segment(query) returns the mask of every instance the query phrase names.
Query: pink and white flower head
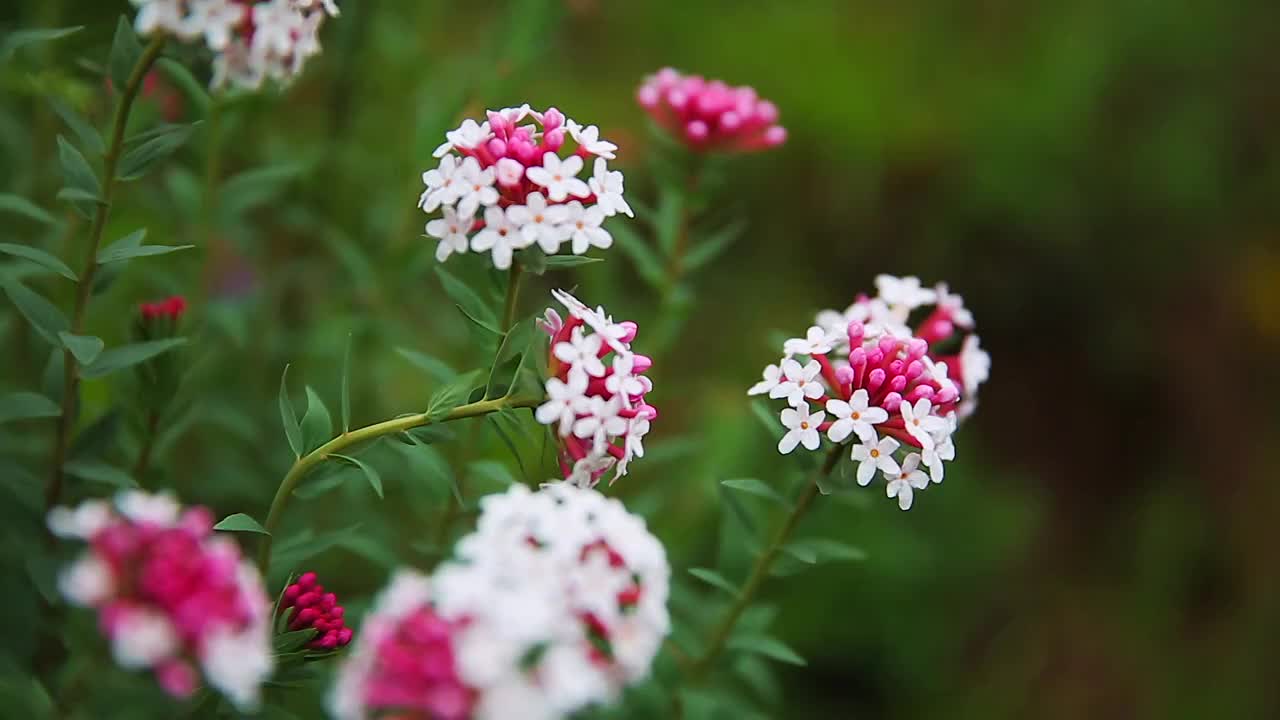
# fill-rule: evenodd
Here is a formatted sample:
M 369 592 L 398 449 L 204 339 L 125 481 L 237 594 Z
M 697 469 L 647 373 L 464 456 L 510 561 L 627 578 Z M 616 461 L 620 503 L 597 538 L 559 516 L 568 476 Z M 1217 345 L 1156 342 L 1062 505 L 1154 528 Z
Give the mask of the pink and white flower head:
M 924 473 L 915 469 L 922 461 L 934 483 L 943 481 L 945 463 L 956 457 L 952 436 L 957 424 L 974 405 L 978 385 L 986 380 L 990 359 L 978 347 L 972 317 L 959 298 L 942 286 L 923 288 L 918 279 L 880 275 L 876 281 L 880 293 L 874 298 L 862 296 L 844 312 L 822 311 L 803 337 L 785 341 L 782 360 L 765 368 L 762 379 L 747 392 L 787 402 L 779 420 L 785 430 L 778 449 L 786 455 L 799 447 L 818 451 L 824 436 L 829 443 L 849 443 L 859 485 L 867 485 L 880 473 L 890 485 L 888 495 L 898 498 L 901 509 L 909 509 Z M 923 318 L 912 330 L 909 324 L 915 315 Z
M 319 31 L 324 19 L 340 14 L 335 0 L 131 0 L 139 8 L 134 27 L 140 35 L 168 34 L 185 41 L 203 41 L 214 54 L 212 86 L 217 89 L 230 85 L 248 89 L 258 89 L 268 79 L 285 85 L 298 75 L 308 59 L 320 52 Z
M 202 506 L 184 510 L 170 496 L 128 491 L 120 493 L 113 503 L 92 499 L 73 509 L 58 507 L 50 512 L 47 523 L 55 535 L 87 541 L 89 549 L 58 578 L 61 591 L 71 603 L 97 610 L 101 629 L 110 642 L 117 663 L 129 669 L 150 669 L 166 691 L 177 697 L 190 697 L 200 685 L 200 675 L 242 710 L 251 710 L 258 705 L 261 686 L 273 668 L 269 601 L 256 568 L 242 560 L 237 545 L 227 537 L 214 535 L 212 514 Z
M 588 706 L 613 701 L 625 686 L 644 679 L 670 626 L 666 605 L 670 571 L 662 545 L 618 502 L 590 490 L 558 482 L 535 492 L 521 485 L 483 499 L 476 531 L 458 541 L 455 556 L 430 578 L 401 571 L 367 619 L 351 656 L 340 670 L 330 704 L 339 720 L 367 720 L 394 709 L 408 718 L 547 719 L 565 717 Z
M 609 248 L 614 239 L 601 225 L 605 218 L 632 211 L 623 197 L 623 174 L 607 169 L 618 146 L 600 138 L 597 126 L 582 126 L 554 108 L 539 113 L 527 105 L 488 112 L 486 121 L 464 120 L 461 126 L 446 134 L 446 141 L 434 151 L 441 164 L 423 174 L 424 189 L 418 204 L 429 215 L 440 209 L 444 215 L 466 221 L 461 245 L 456 235 L 445 236 L 428 228 L 428 234 L 440 240 L 442 247 L 437 256 L 442 261 L 452 253 L 469 250 L 490 254 L 495 268 L 509 269 L 515 252 L 536 244 L 546 254 L 557 254 L 567 243 L 573 254 L 584 254 L 590 247 Z M 590 162 L 589 177 L 582 175 Z
M 778 122 L 778 110 L 774 104 L 759 97 L 755 90 L 748 86 L 732 87 L 719 80 L 709 80 L 697 75 L 684 75 L 671 68 L 665 68 L 647 77 L 637 91 L 637 101 L 661 127 L 695 151 L 749 152 L 773 148 L 785 143 L 787 132 Z
M 561 439 L 559 461 L 566 480 L 581 487 L 592 487 L 611 469 L 615 471 L 614 480 L 627 474 L 631 460 L 644 455 L 643 439 L 658 411 L 644 399 L 653 386 L 645 374 L 652 360 L 630 350 L 638 329 L 634 322 L 614 323 L 601 306 L 594 311 L 562 289 L 551 293 L 569 311 L 567 320 L 551 309 L 539 324 L 550 335 L 549 376 L 546 383 L 547 401 L 534 411 L 538 422 L 554 426 Z

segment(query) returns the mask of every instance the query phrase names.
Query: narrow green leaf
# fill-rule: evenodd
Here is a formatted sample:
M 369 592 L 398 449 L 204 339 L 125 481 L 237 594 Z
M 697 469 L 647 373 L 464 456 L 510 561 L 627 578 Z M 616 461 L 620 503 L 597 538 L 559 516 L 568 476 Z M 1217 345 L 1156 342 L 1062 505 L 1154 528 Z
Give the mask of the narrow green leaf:
M 207 112 L 211 99 L 204 84 L 199 82 L 185 65 L 169 58 L 158 58 L 157 66 L 162 70 L 199 110 Z
M 402 347 L 398 347 L 394 350 L 416 367 L 422 370 L 439 382 L 447 382 L 457 377 L 458 373 L 445 362 L 434 357 L 417 351 Z
M 77 191 L 81 198 L 85 195 L 91 196 L 95 201 L 101 197 L 101 187 L 98 177 L 81 152 L 77 149 L 62 136 L 58 136 L 57 140 L 59 151 L 59 162 L 67 188 Z M 83 213 L 87 214 L 92 208 L 87 206 L 87 200 L 73 201 Z
M 139 178 L 157 161 L 171 154 L 187 142 L 194 129 L 194 125 L 179 125 L 168 131 L 149 139 L 125 153 L 121 160 L 117 175 L 120 180 L 127 181 Z
M 685 214 L 684 210 L 686 201 L 682 194 L 674 187 L 668 186 L 659 186 L 659 202 L 654 220 L 654 225 L 657 235 L 659 246 L 666 257 L 670 257 L 680 241 L 680 235 L 689 231 L 685 224 Z
M 61 28 L 45 28 L 21 30 L 9 33 L 0 44 L 0 62 L 5 62 L 21 48 L 34 44 L 56 40 L 65 37 L 82 30 L 84 26 L 72 26 Z
M 70 329 L 69 322 L 60 310 L 45 298 L 14 280 L 5 280 L 3 284 L 4 290 L 19 311 L 24 316 L 37 332 L 49 342 L 57 346 L 62 345 L 57 333 Z
M 83 369 L 82 376 L 89 379 L 99 378 L 146 361 L 186 343 L 186 338 L 179 337 L 161 340 L 139 342 L 112 348 L 102 351 L 95 361 Z
M 509 429 L 519 430 L 519 422 L 513 410 L 505 409 L 500 412 L 487 415 L 485 419 L 492 424 L 500 439 L 512 455 L 525 478 L 529 479 L 529 474 L 508 427 L 503 426 L 513 426 Z M 459 501 L 461 501 L 459 492 Z
M 818 560 L 817 554 L 812 548 L 798 543 L 786 545 L 782 547 L 783 552 L 795 559 L 806 564 L 816 564 Z
M 770 435 L 776 438 L 781 438 L 783 434 L 783 428 L 776 412 L 770 408 L 768 404 L 762 400 L 757 399 L 751 403 L 751 409 L 756 418 L 761 422 Z
M 49 101 L 56 114 L 60 116 L 69 129 L 76 135 L 82 145 L 90 154 L 100 157 L 105 153 L 105 147 L 102 136 L 98 130 L 85 118 L 77 111 L 56 97 L 51 97 Z
M 736 220 L 717 231 L 705 240 L 698 244 L 685 255 L 682 265 L 686 272 L 692 272 L 720 256 L 742 233 L 746 227 L 745 221 Z
M 104 348 L 104 341 L 100 338 L 93 336 L 74 335 L 66 331 L 60 331 L 59 337 L 64 347 L 68 349 L 82 367 L 90 365 L 98 356 Z
M 337 454 L 332 454 L 330 457 L 341 460 L 359 468 L 363 473 L 371 486 L 380 499 L 384 498 L 384 493 L 382 481 L 378 472 L 371 466 L 365 462 L 357 458 L 345 455 Z
M 570 255 L 554 255 L 546 258 L 546 267 L 549 269 L 564 269 L 597 263 L 604 262 L 604 258 Z
M 459 376 L 439 389 L 430 399 L 426 412 L 427 418 L 432 422 L 439 421 L 449 414 L 453 409 L 465 403 L 471 392 L 479 381 L 482 371 L 476 370 Z
M 287 376 L 289 365 L 286 365 L 282 374 L 278 398 L 279 409 L 288 442 L 294 454 L 300 457 L 303 451 L 302 435 L 298 420 L 288 393 L 287 384 Z
M 43 395 L 37 393 L 24 391 L 10 393 L 0 397 L 0 423 L 19 420 L 57 417 L 61 415 L 61 408 L 51 400 Z
M 108 61 L 109 72 L 117 93 L 122 92 L 133 68 L 142 54 L 142 47 L 128 18 L 122 15 L 118 21 Z
M 435 271 L 447 296 L 475 323 L 500 335 L 501 331 L 497 329 L 497 320 L 494 312 L 471 287 L 457 278 L 446 270 L 440 265 L 435 265 Z
M 548 258 L 544 251 L 535 244 L 521 250 L 516 253 L 515 260 L 528 272 L 535 275 L 543 275 L 547 269 L 548 265 Z
M 25 197 L 9 193 L 0 193 L 0 211 L 21 215 L 35 221 L 47 224 L 53 224 L 57 222 L 56 218 L 44 209 L 36 205 Z
M 667 281 L 666 271 L 660 259 L 648 243 L 629 226 L 621 222 L 613 221 L 608 224 L 608 229 L 617 241 L 617 245 L 631 260 L 640 276 L 653 288 L 663 287 Z
M 288 182 L 303 172 L 304 166 L 295 164 L 268 167 L 249 170 L 232 177 L 224 183 L 218 193 L 218 208 L 226 217 L 234 218 L 254 208 L 268 203 L 282 191 Z
M 720 574 L 713 570 L 705 568 L 699 568 L 695 567 L 688 570 L 689 574 L 733 596 L 737 596 L 739 592 L 738 588 L 732 583 Z
M 350 370 L 351 354 L 353 334 L 349 332 L 344 354 L 341 385 L 341 412 L 342 428 L 344 433 L 350 431 L 350 417 L 351 413 L 350 402 Z
M 75 205 L 82 213 L 87 215 L 87 208 L 91 209 L 93 206 L 106 204 L 95 193 L 75 187 L 64 187 L 59 190 L 56 195 L 56 199 Z
M 294 652 L 301 649 L 316 638 L 317 632 L 314 628 L 308 627 L 306 629 L 286 632 L 275 635 L 272 640 L 273 644 L 273 649 L 276 655 Z
M 144 245 L 133 247 L 118 247 L 114 246 L 105 249 L 98 254 L 97 260 L 98 264 L 106 264 L 123 261 L 139 257 L 145 257 L 168 254 L 170 253 L 194 248 L 194 245 L 180 245 L 176 246 L 160 245 Z
M 459 303 L 454 306 L 462 313 L 465 318 L 469 320 L 478 327 L 492 334 L 499 336 L 503 335 L 502 331 L 494 323 L 483 320 L 470 312 Z
M 305 451 L 309 452 L 318 447 L 332 438 L 333 428 L 330 412 L 319 395 L 311 387 L 307 385 L 306 392 L 308 405 L 300 424 Z
M 236 513 L 228 516 L 214 525 L 214 529 L 231 532 L 249 532 L 267 535 L 271 535 L 261 524 L 249 515 L 242 513 Z
M 787 546 L 792 549 L 797 549 L 814 556 L 813 562 L 846 561 L 861 561 L 866 559 L 866 552 L 860 548 L 835 540 L 817 538 L 796 541 Z
M 800 666 L 807 665 L 806 661 L 792 649 L 777 639 L 764 635 L 749 635 L 747 636 L 735 636 L 729 640 L 728 647 L 732 649 L 765 656 L 782 662 Z
M 55 256 L 43 250 L 29 246 L 7 243 L 0 243 L 0 252 L 31 261 L 55 272 L 73 281 L 77 280 L 75 273 L 63 262 Z
M 534 335 L 534 327 L 532 319 L 526 319 L 517 323 L 506 333 L 495 357 L 486 385 L 485 399 L 503 397 L 510 389 L 516 373 L 520 367 L 524 354 L 528 352 Z
M 768 499 L 783 505 L 788 505 L 787 501 L 773 488 L 758 479 L 752 478 L 721 480 L 723 486 L 736 490 Z
M 429 445 L 454 439 L 457 435 L 445 425 L 427 425 L 409 429 L 397 436 L 402 442 L 412 445 Z
M 87 481 L 100 483 L 120 488 L 133 488 L 138 487 L 138 483 L 128 472 L 107 463 L 96 460 L 81 460 L 77 459 L 66 462 L 63 467 L 65 472 L 71 475 Z
M 300 487 L 292 493 L 302 499 L 314 499 L 336 488 L 345 482 L 347 473 L 340 471 L 336 471 L 322 477 L 316 478 L 310 478 Z

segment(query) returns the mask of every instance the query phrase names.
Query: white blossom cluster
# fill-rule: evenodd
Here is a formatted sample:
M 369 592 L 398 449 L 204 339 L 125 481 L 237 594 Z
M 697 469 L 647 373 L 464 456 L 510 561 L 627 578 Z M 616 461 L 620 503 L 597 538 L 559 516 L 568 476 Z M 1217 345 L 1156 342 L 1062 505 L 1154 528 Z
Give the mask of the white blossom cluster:
M 320 52 L 319 30 L 326 18 L 339 15 L 336 0 L 131 0 L 139 9 L 135 22 L 136 31 L 142 35 L 165 33 L 186 41 L 203 40 L 214 54 L 212 87 L 221 88 L 229 85 L 249 89 L 258 89 L 268 80 L 286 84 L 299 74 L 308 59 Z
M 608 249 L 614 240 L 602 222 L 617 213 L 633 214 L 623 195 L 623 173 L 609 170 L 607 160 L 613 159 L 617 146 L 600 138 L 597 126 L 583 126 L 553 108 L 541 113 L 526 105 L 489 112 L 487 121 L 465 120 L 460 127 L 446 134 L 446 142 L 435 151 L 439 166 L 422 174 L 425 187 L 418 206 L 429 215 L 439 209 L 443 216 L 426 223 L 426 235 L 438 240 L 436 258 L 442 262 L 455 253 L 490 253 L 495 268 L 509 269 L 515 252 L 535 245 L 548 255 L 557 254 L 566 243 L 574 254 L 581 255 L 593 247 Z M 593 160 L 592 175 L 584 180 L 579 176 L 588 160 Z M 573 142 L 573 152 L 567 152 L 566 137 Z

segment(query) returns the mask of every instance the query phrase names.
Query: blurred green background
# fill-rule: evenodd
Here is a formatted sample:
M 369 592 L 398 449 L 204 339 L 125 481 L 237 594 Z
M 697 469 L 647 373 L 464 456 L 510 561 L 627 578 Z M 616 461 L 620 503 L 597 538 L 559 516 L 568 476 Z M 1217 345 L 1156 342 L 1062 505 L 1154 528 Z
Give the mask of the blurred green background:
M 632 99 L 641 77 L 665 65 L 753 86 L 777 104 L 791 137 L 781 150 L 733 159 L 713 214 L 750 222 L 736 245 L 689 280 L 689 320 L 655 369 L 653 452 L 611 491 L 645 516 L 668 547 L 677 579 L 676 617 L 696 616 L 705 591 L 683 569 L 717 565 L 739 579 L 749 559 L 718 480 L 754 476 L 779 486 L 796 463 L 778 457 L 743 393 L 777 354 L 776 331 L 798 336 L 820 307 L 843 307 L 881 271 L 949 282 L 973 311 L 994 369 L 944 485 L 929 488 L 905 514 L 875 491 L 823 499 L 800 536 L 837 538 L 866 549 L 867 560 L 797 571 L 767 584 L 763 599 L 777 609 L 776 632 L 810 661 L 807 668 L 780 668 L 779 682 L 742 683 L 774 716 L 801 718 L 1255 718 L 1280 716 L 1279 489 L 1263 453 L 1279 441 L 1275 406 L 1280 338 L 1280 5 L 1270 1 L 695 2 L 343 0 L 343 16 L 325 27 L 326 50 L 289 91 L 225 100 L 213 120 L 171 88 L 180 120 L 206 120 L 174 161 L 120 193 L 107 240 L 146 225 L 151 242 L 197 244 L 196 251 L 139 262 L 94 301 L 88 325 L 112 344 L 127 336 L 135 302 L 180 292 L 192 298 L 189 400 L 168 420 L 152 485 L 174 486 L 185 500 L 261 516 L 289 460 L 274 397 L 286 362 L 298 403 L 305 382 L 335 401 L 345 339 L 354 334 L 354 416 L 362 423 L 422 409 L 437 382 L 394 351 L 397 346 L 429 353 L 462 370 L 486 359 L 441 293 L 415 201 L 443 132 L 486 107 L 554 105 L 618 143 L 629 196 L 651 206 L 657 194 L 647 120 Z M 379 448 L 386 502 L 355 481 L 291 509 L 287 527 L 318 534 L 362 522 L 312 561 L 326 584 L 356 599 L 381 586 L 393 564 L 424 562 L 452 473 L 478 493 L 494 475 L 551 470 L 535 439 L 517 445 L 524 472 L 485 422 L 468 421 L 456 442 L 425 456 Z M 12 58 L 0 70 L 0 188 L 54 207 L 58 121 L 42 97 L 56 94 L 101 122 L 108 106 L 102 82 L 80 58 L 102 63 L 124 1 L 13 0 L 0 8 L 0 28 L 86 24 L 84 33 Z M 521 308 L 534 313 L 549 287 L 578 285 L 582 299 L 641 322 L 640 353 L 661 303 L 617 248 L 603 263 L 531 282 Z M 49 349 L 7 305 L 1 308 L 5 391 L 38 387 Z M 41 482 L 50 426 L 34 423 L 2 427 L 7 486 Z M 102 381 L 85 384 L 85 425 L 123 405 L 112 451 L 127 459 L 139 441 L 126 387 Z M 38 244 L 80 262 L 84 225 L 46 229 L 7 216 L 0 240 Z M 29 513 L 2 529 L 8 561 L 35 529 Z M 5 576 L 20 613 L 37 602 L 13 561 Z M 27 281 L 67 308 L 71 286 L 47 275 Z M 447 267 L 483 285 L 482 264 L 472 255 Z M 18 654 L 36 643 L 33 629 L 17 628 L 6 643 Z M 748 518 L 767 528 L 766 507 L 743 501 Z M 206 60 L 179 49 L 199 77 L 207 78 Z M 143 104 L 154 123 L 163 92 Z M 109 490 L 82 484 L 76 498 Z

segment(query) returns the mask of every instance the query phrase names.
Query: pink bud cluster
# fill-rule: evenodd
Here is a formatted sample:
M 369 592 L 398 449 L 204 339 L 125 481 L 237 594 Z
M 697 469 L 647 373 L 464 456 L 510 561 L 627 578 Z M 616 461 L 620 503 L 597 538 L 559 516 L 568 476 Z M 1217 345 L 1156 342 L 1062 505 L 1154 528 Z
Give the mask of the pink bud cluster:
M 733 87 L 719 80 L 707 80 L 697 75 L 684 75 L 671 68 L 665 68 L 644 80 L 637 93 L 637 100 L 658 124 L 695 151 L 749 152 L 773 148 L 785 143 L 787 131 L 777 123 L 779 114 L 774 104 L 759 97 L 755 90 L 748 86 Z
M 562 320 L 558 313 L 549 309 L 541 325 L 550 336 L 547 389 L 548 400 L 535 411 L 535 418 L 543 424 L 556 425 L 562 442 L 558 460 L 566 480 L 582 487 L 593 487 L 610 468 L 616 468 L 615 479 L 626 474 L 631 460 L 644 454 L 643 439 L 657 415 L 657 409 L 645 400 L 653 384 L 644 374 L 653 364 L 649 357 L 633 353 L 630 346 L 639 331 L 636 323 L 629 321 L 614 323 L 602 307 L 592 310 L 568 293 L 558 290 L 552 294 L 569 312 L 568 320 Z
M 88 550 L 59 577 L 60 590 L 74 604 L 97 609 L 101 630 L 111 642 L 115 658 L 124 668 L 150 668 L 165 691 L 177 697 L 189 697 L 199 686 L 199 666 L 208 682 L 244 710 L 257 706 L 261 684 L 273 668 L 270 643 L 269 602 L 256 569 L 242 559 L 234 541 L 214 534 L 212 514 L 202 506 L 183 510 L 170 496 L 131 491 L 119 494 L 114 503 L 88 501 L 74 509 L 55 508 L 47 518 L 54 535 L 88 541 Z
M 335 593 L 325 591 L 324 587 L 317 582 L 317 576 L 313 571 L 300 575 L 298 580 L 285 588 L 277 612 L 288 613 L 288 629 L 293 632 L 312 628 L 317 634 L 306 646 L 314 650 L 331 651 L 345 646 L 351 641 L 353 630 L 345 625 L 344 608 L 338 604 Z
M 183 316 L 187 308 L 187 302 L 183 296 L 172 296 L 166 299 L 149 303 L 140 303 L 139 308 L 140 316 L 144 321 L 165 320 L 176 322 Z

